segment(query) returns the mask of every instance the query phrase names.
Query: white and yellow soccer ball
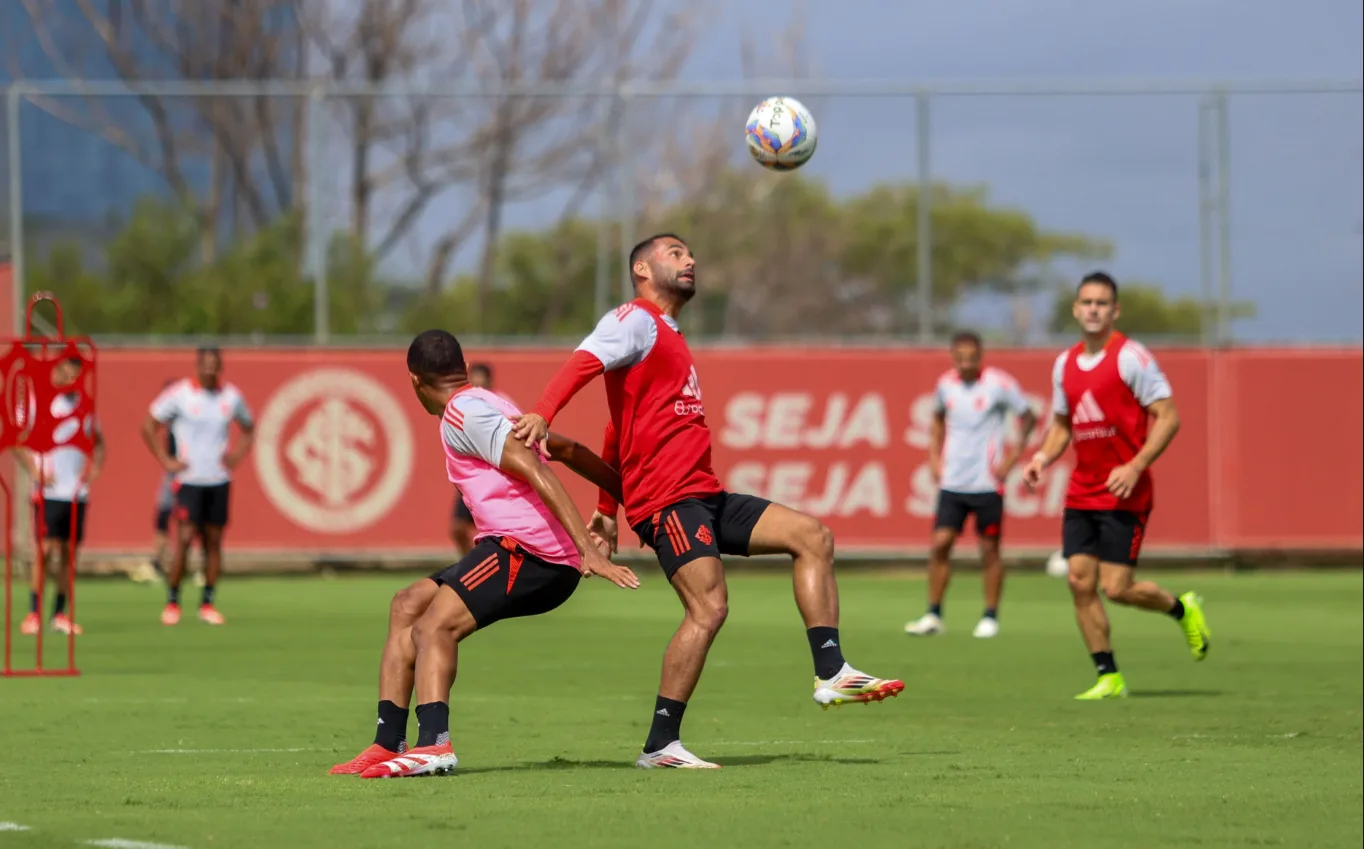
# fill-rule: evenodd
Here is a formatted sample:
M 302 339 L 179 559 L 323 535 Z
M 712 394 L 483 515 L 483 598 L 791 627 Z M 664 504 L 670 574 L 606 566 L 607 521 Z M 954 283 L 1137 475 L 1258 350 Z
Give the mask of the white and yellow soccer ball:
M 748 118 L 745 134 L 747 148 L 755 160 L 766 168 L 783 171 L 794 170 L 809 161 L 816 149 L 818 137 L 816 122 L 808 109 L 798 101 L 789 97 L 772 97 L 764 100 L 753 109 Z
M 1046 565 L 1046 573 L 1051 576 L 1057 578 L 1066 578 L 1069 572 L 1067 559 L 1063 555 L 1061 551 L 1056 551 L 1048 557 Z

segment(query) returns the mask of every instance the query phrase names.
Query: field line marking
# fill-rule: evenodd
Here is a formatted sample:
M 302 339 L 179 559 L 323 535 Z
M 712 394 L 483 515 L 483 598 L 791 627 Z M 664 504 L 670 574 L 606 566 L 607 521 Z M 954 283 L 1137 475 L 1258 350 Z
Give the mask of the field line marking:
M 836 740 L 783 740 L 761 741 L 724 741 L 702 742 L 698 743 L 699 747 L 710 746 L 762 746 L 785 745 L 843 745 L 876 743 L 881 741 L 871 739 L 840 739 Z
M 170 749 L 141 750 L 135 754 L 227 754 L 250 753 L 292 753 L 322 751 L 324 749 L 306 748 L 239 748 L 217 749 L 191 749 L 174 748 Z
M 14 822 L 4 821 L 0 821 L 0 832 L 19 832 L 31 830 L 30 827 Z
M 99 847 L 105 847 L 105 849 L 186 849 L 186 847 L 152 842 L 130 840 L 119 838 L 110 838 L 84 841 L 84 844 Z

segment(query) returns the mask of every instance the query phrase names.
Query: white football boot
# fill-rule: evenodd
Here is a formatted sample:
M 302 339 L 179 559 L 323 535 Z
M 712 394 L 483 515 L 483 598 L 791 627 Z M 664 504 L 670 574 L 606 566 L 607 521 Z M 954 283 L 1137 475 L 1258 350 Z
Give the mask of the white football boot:
M 925 613 L 922 617 L 906 624 L 904 630 L 906 634 L 916 636 L 929 636 L 945 633 L 945 626 L 940 617 L 932 613 Z
M 641 752 L 636 762 L 636 766 L 643 769 L 664 768 L 689 769 L 720 769 L 720 765 L 702 760 L 685 749 L 679 741 L 674 741 L 654 753 Z
M 992 638 L 997 636 L 999 632 L 999 625 L 997 619 L 990 617 L 982 617 L 973 630 L 973 637 L 977 638 L 986 639 Z

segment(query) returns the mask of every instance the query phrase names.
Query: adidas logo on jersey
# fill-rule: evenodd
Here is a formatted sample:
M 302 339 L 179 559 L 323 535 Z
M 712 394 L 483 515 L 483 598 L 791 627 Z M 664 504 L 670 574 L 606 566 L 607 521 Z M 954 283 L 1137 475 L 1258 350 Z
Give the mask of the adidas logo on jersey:
M 1091 424 L 1105 421 L 1105 417 L 1102 409 L 1093 396 L 1091 391 L 1086 390 L 1080 398 L 1072 415 L 1072 424 Z
M 702 395 L 697 374 L 694 366 L 692 366 L 688 376 L 681 389 L 680 393 L 685 399 L 694 399 L 690 401 L 679 400 L 674 403 L 674 411 L 676 415 L 704 415 L 704 408 L 701 402 Z
M 692 366 L 688 377 L 682 388 L 681 393 L 684 397 L 689 397 L 701 400 L 702 396 L 697 373 L 694 366 Z

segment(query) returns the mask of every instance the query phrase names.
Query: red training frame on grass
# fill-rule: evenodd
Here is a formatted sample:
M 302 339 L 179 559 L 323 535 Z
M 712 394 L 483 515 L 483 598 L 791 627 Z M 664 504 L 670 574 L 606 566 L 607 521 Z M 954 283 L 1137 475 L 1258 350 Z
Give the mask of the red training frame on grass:
M 79 449 L 86 457 L 85 472 L 77 490 L 87 481 L 94 447 L 97 355 L 93 342 L 87 337 L 65 337 L 62 308 L 52 292 L 37 292 L 29 299 L 25 317 L 25 336 L 0 345 L 0 445 L 0 451 L 25 448 L 40 456 L 58 447 Z M 75 662 L 75 629 L 68 636 L 66 668 L 44 669 L 42 622 L 36 637 L 34 669 L 14 669 L 12 653 L 14 554 L 13 515 L 14 495 L 7 481 L 0 477 L 0 490 L 4 497 L 4 625 L 2 677 L 47 677 L 80 675 Z M 33 492 L 34 560 L 40 597 L 47 575 L 40 548 L 45 534 L 43 487 L 36 484 Z M 33 333 L 33 309 L 40 301 L 50 301 L 54 307 L 56 336 L 50 337 Z M 80 370 L 73 384 L 59 387 L 54 382 L 55 365 L 65 360 L 79 360 Z M 72 558 L 66 571 L 67 616 L 75 623 L 76 598 L 75 591 L 76 557 Z M 59 395 L 75 394 L 76 398 L 72 411 L 59 419 L 52 416 L 52 403 Z M 74 514 L 71 523 L 71 545 L 74 552 L 78 523 Z M 86 509 L 74 500 L 77 511 Z

